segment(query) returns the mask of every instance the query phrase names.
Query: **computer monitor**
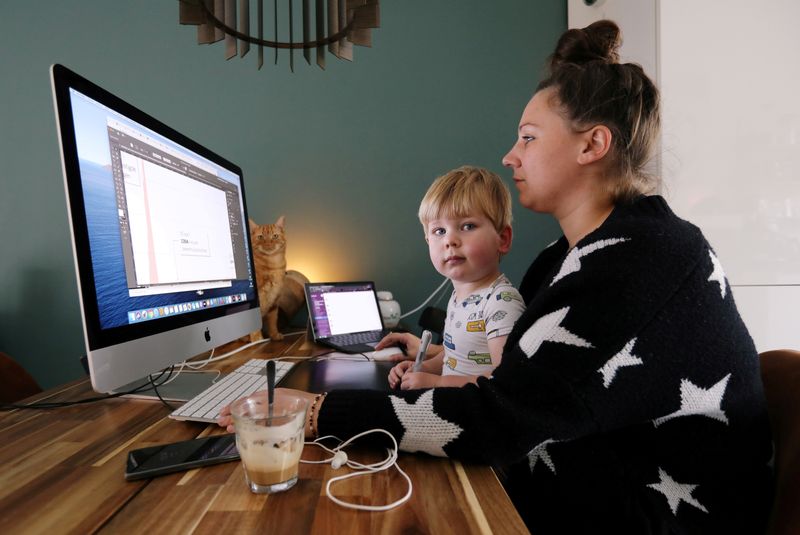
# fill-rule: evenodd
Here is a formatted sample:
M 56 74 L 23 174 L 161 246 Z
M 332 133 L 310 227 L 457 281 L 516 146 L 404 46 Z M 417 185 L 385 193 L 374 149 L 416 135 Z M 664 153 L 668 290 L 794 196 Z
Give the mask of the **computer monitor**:
M 92 386 L 98 392 L 120 391 L 141 378 L 261 328 L 261 318 L 257 294 L 241 168 L 61 65 L 52 65 L 51 77 L 87 355 Z M 199 392 L 207 383 L 191 387 Z

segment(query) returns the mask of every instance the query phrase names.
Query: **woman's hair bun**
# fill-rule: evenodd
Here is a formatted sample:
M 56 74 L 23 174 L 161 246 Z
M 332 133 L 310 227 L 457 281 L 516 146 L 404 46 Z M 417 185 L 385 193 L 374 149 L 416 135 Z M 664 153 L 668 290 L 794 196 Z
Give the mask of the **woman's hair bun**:
M 600 20 L 582 29 L 571 29 L 564 33 L 559 40 L 554 53 L 550 60 L 550 68 L 554 69 L 564 64 L 583 64 L 596 61 L 607 63 L 619 63 L 619 49 L 622 43 L 620 30 L 616 23 L 609 20 Z

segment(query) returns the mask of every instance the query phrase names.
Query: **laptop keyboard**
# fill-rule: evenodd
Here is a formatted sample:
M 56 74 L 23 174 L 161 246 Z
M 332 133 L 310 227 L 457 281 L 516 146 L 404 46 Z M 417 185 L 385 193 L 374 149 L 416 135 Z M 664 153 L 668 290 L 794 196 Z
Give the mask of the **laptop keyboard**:
M 252 359 L 231 372 L 202 392 L 171 413 L 169 417 L 178 420 L 187 420 L 208 423 L 215 423 L 222 408 L 236 400 L 257 391 L 266 389 L 266 359 Z M 294 362 L 282 361 L 275 361 L 276 367 L 276 373 L 275 380 L 277 384 L 295 364 Z
M 329 341 L 341 346 L 348 346 L 372 342 L 376 342 L 382 338 L 382 331 L 365 331 L 367 332 L 345 334 L 332 336 L 328 338 Z

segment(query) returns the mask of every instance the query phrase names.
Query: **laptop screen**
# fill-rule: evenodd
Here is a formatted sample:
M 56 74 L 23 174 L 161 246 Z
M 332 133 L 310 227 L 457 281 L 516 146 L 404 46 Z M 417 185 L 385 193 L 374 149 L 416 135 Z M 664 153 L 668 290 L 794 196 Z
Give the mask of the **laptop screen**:
M 315 337 L 319 339 L 338 335 L 369 331 L 379 331 L 383 329 L 383 324 L 373 282 L 336 282 L 332 283 L 308 283 L 305 287 L 310 319 Z

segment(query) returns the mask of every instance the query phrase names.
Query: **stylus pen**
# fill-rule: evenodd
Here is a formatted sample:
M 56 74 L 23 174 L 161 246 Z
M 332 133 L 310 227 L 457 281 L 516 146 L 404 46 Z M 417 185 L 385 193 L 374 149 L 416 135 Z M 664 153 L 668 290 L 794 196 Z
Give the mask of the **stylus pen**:
M 430 331 L 424 330 L 422 334 L 419 350 L 417 354 L 413 368 L 413 371 L 416 372 L 421 370 L 422 364 L 426 354 L 427 349 L 431 341 L 432 336 Z

